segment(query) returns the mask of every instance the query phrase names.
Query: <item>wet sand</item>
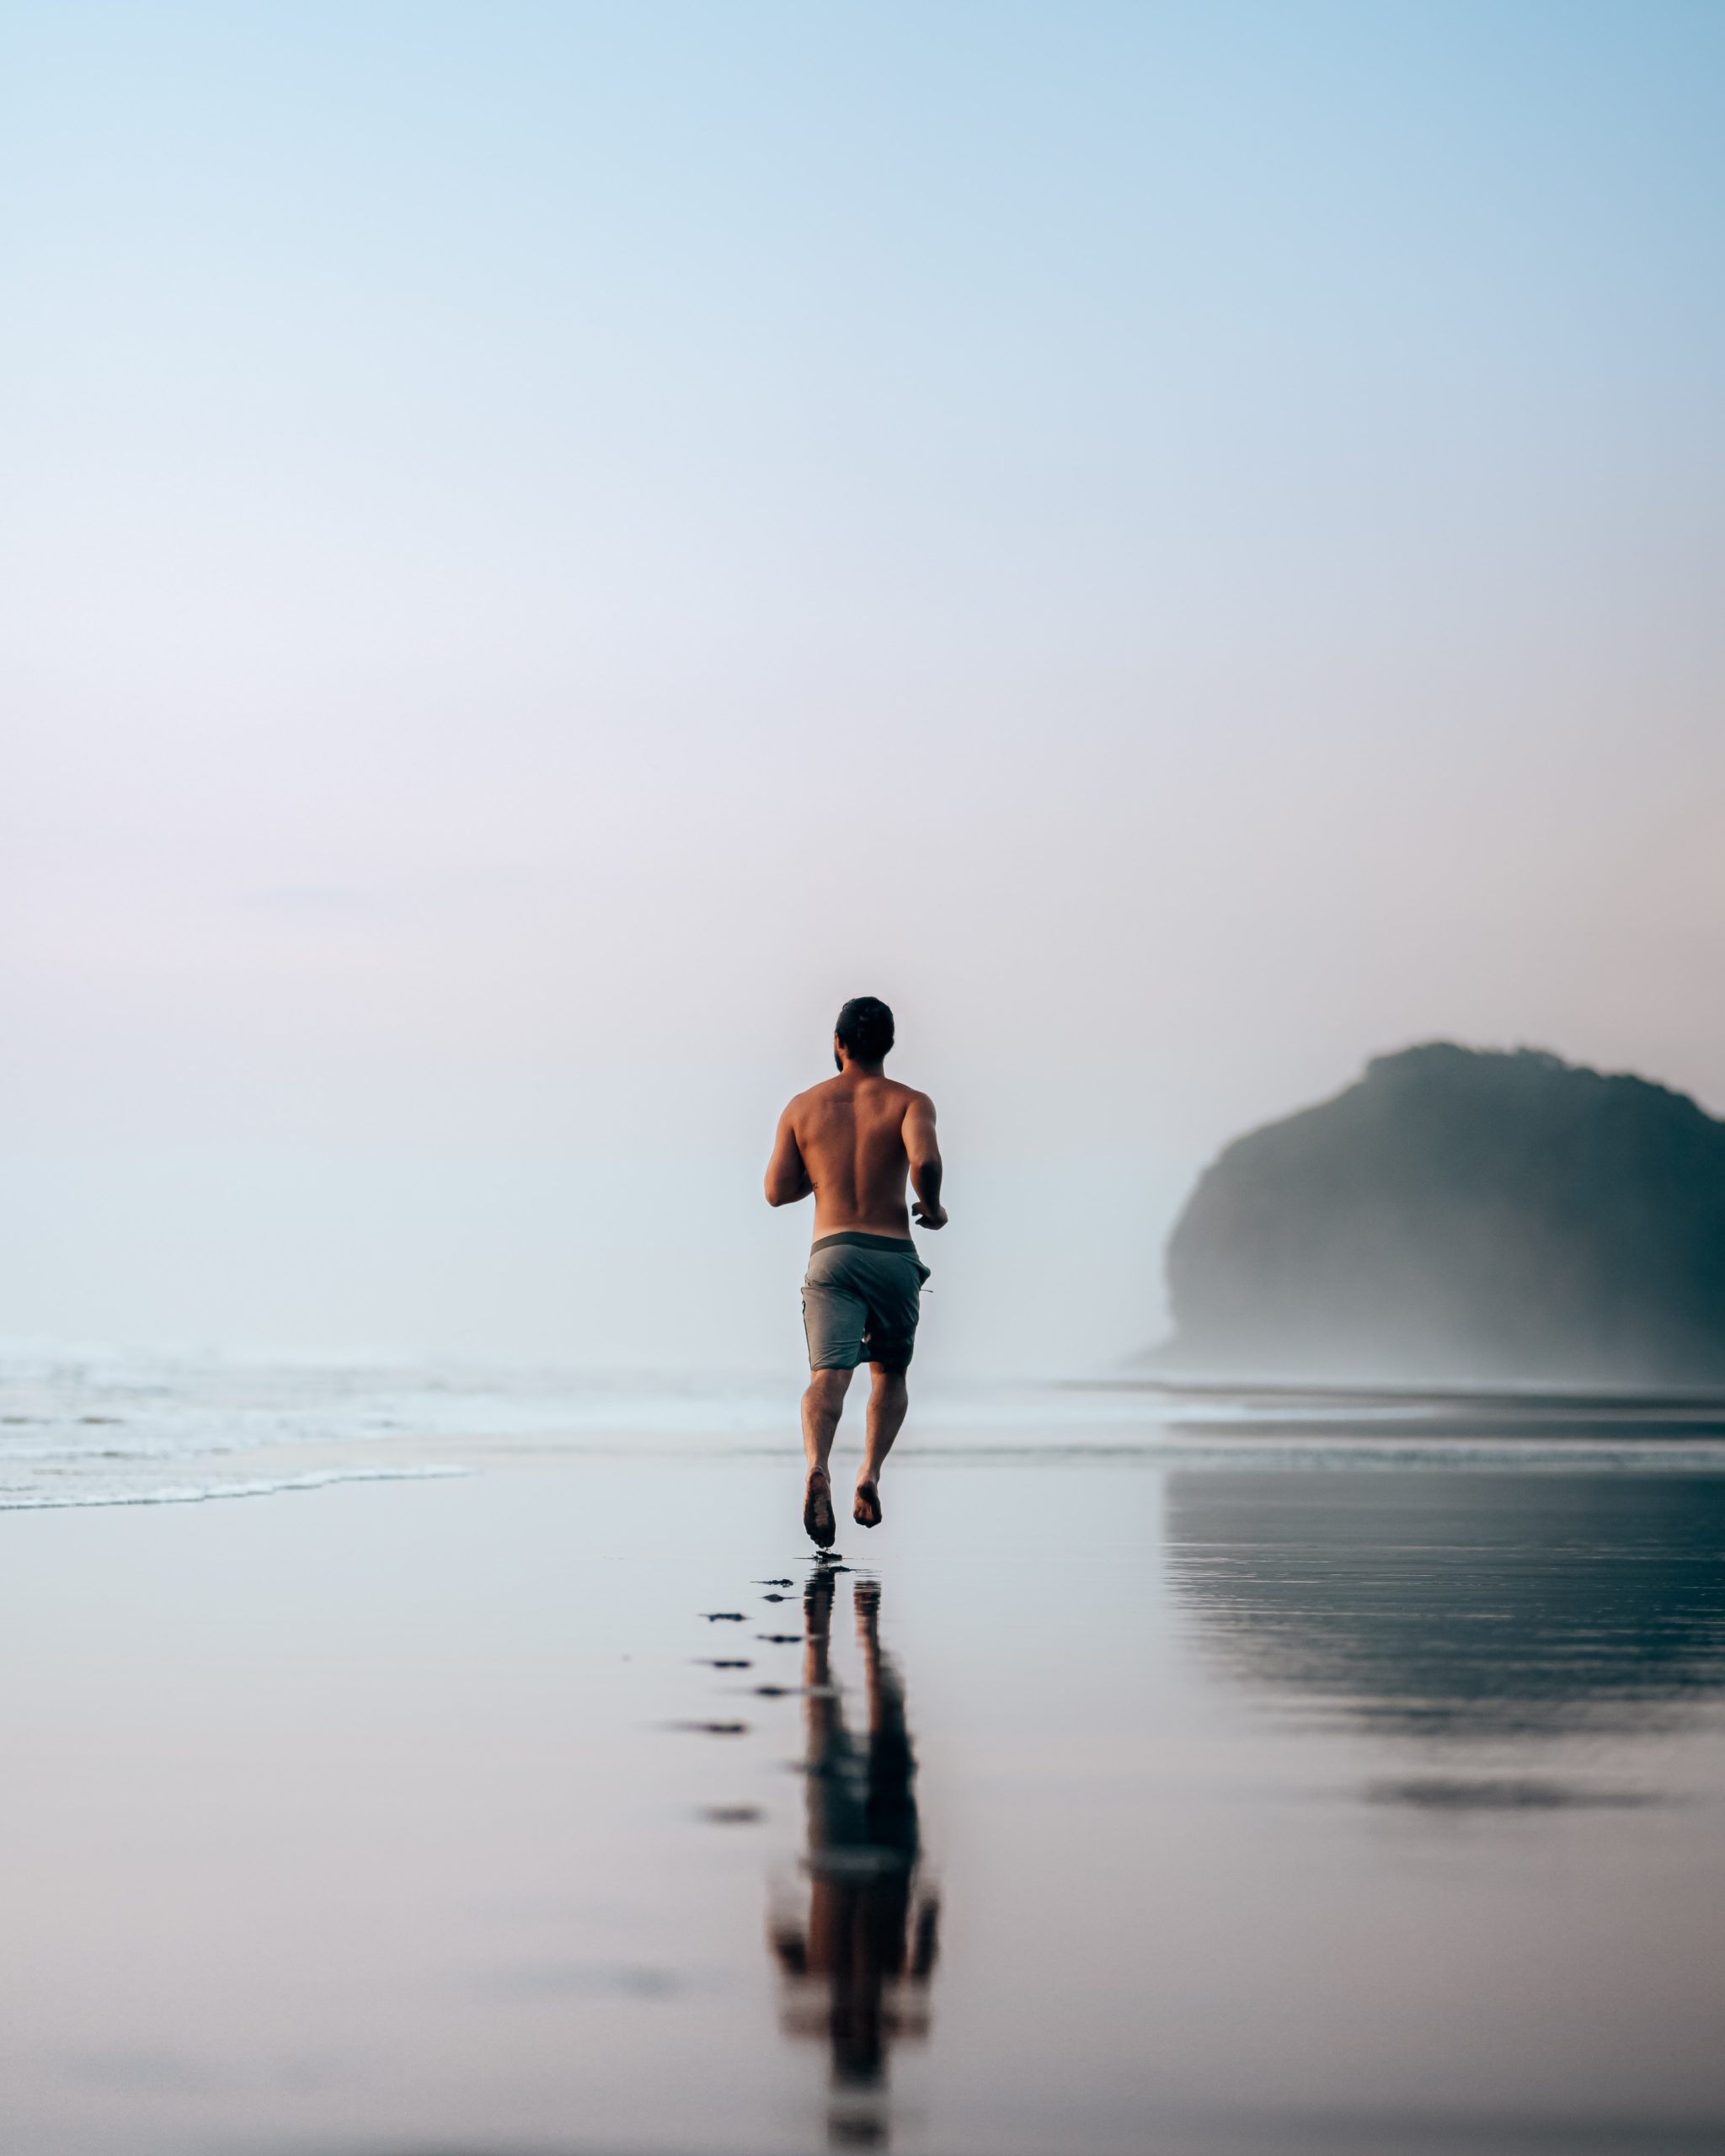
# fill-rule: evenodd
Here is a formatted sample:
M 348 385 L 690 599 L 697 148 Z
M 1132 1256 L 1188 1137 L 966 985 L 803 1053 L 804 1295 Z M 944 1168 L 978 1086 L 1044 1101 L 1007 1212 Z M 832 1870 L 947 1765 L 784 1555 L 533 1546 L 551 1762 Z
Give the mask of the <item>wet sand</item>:
M 1191 1463 L 1124 1454 L 916 1459 L 889 1472 L 885 1529 L 841 1531 L 842 1569 L 814 1565 L 798 1526 L 798 1470 L 753 1458 L 542 1460 L 446 1481 L 345 1486 L 217 1506 L 16 1513 L 0 1519 L 8 1767 L 0 1792 L 6 1932 L 0 2056 L 7 2145 L 40 2156 L 115 2152 L 782 2151 L 883 2145 L 947 2156 L 1059 2151 L 1702 2150 L 1724 2136 L 1725 1476 L 1699 1472 Z

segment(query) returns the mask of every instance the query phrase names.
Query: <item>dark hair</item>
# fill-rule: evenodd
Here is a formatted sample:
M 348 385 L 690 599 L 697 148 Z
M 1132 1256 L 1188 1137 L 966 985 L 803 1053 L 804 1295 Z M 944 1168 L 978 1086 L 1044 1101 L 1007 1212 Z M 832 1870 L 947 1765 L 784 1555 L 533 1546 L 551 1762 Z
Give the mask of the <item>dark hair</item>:
M 847 1001 L 839 1013 L 835 1029 L 839 1042 L 854 1059 L 863 1062 L 881 1061 L 895 1043 L 895 1023 L 892 1011 L 886 1004 L 876 997 L 865 995 Z

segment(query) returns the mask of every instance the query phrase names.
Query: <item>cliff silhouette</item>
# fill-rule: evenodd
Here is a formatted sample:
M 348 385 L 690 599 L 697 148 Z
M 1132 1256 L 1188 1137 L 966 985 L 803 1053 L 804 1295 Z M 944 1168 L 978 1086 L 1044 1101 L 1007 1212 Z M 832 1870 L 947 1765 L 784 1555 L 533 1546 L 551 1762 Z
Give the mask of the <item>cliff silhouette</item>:
M 1493 1054 L 1438 1042 L 1377 1059 L 1338 1097 L 1238 1139 L 1204 1172 L 1168 1241 L 1166 1265 L 1176 1332 L 1156 1358 L 1187 1371 L 1568 1383 L 1701 1385 L 1725 1380 L 1725 1125 L 1682 1094 L 1632 1075 L 1605 1075 L 1530 1049 Z

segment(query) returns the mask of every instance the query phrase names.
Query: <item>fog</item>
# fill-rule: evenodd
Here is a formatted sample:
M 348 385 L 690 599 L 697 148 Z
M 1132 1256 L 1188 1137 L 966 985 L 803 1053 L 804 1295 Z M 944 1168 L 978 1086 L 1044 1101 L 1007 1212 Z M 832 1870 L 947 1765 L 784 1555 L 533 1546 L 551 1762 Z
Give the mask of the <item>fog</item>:
M 1160 1244 L 1197 1171 L 1231 1135 L 1344 1084 L 1372 1053 L 1440 1035 L 1640 1070 L 1725 1108 L 1725 1047 L 1712 1015 L 1725 915 L 1720 858 L 1723 21 L 1691 7 L 478 8 L 154 6 L 13 8 L 0 30 L 0 159 L 7 193 L 0 806 L 0 1331 L 40 1342 L 488 1357 L 692 1371 L 794 1365 L 802 1216 L 766 1214 L 758 1180 L 782 1097 L 822 1075 L 838 1002 L 869 991 L 899 1012 L 896 1073 L 936 1092 L 950 1173 L 921 1355 L 934 1370 L 1097 1369 L 1161 1331 Z

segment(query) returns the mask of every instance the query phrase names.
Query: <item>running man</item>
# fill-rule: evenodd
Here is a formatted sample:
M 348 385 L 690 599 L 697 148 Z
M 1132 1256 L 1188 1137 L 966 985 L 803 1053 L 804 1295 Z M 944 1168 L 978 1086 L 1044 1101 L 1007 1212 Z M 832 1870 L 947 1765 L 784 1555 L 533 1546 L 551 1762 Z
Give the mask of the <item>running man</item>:
M 895 1041 L 893 1012 L 876 997 L 847 1001 L 839 1014 L 832 1047 L 839 1075 L 793 1098 L 782 1115 L 766 1180 L 766 1199 L 774 1208 L 815 1196 L 814 1238 L 802 1294 L 811 1375 L 801 1406 L 807 1470 L 804 1520 L 810 1538 L 821 1548 L 831 1547 L 836 1532 L 827 1463 L 855 1367 L 866 1358 L 873 1371 L 864 1453 L 852 1516 L 866 1528 L 880 1523 L 879 1474 L 908 1409 L 906 1373 L 913 1349 L 921 1283 L 929 1277 L 911 1238 L 905 1188 L 909 1177 L 919 1225 L 937 1231 L 949 1217 L 939 1202 L 943 1171 L 931 1099 L 884 1075 L 883 1064 Z

